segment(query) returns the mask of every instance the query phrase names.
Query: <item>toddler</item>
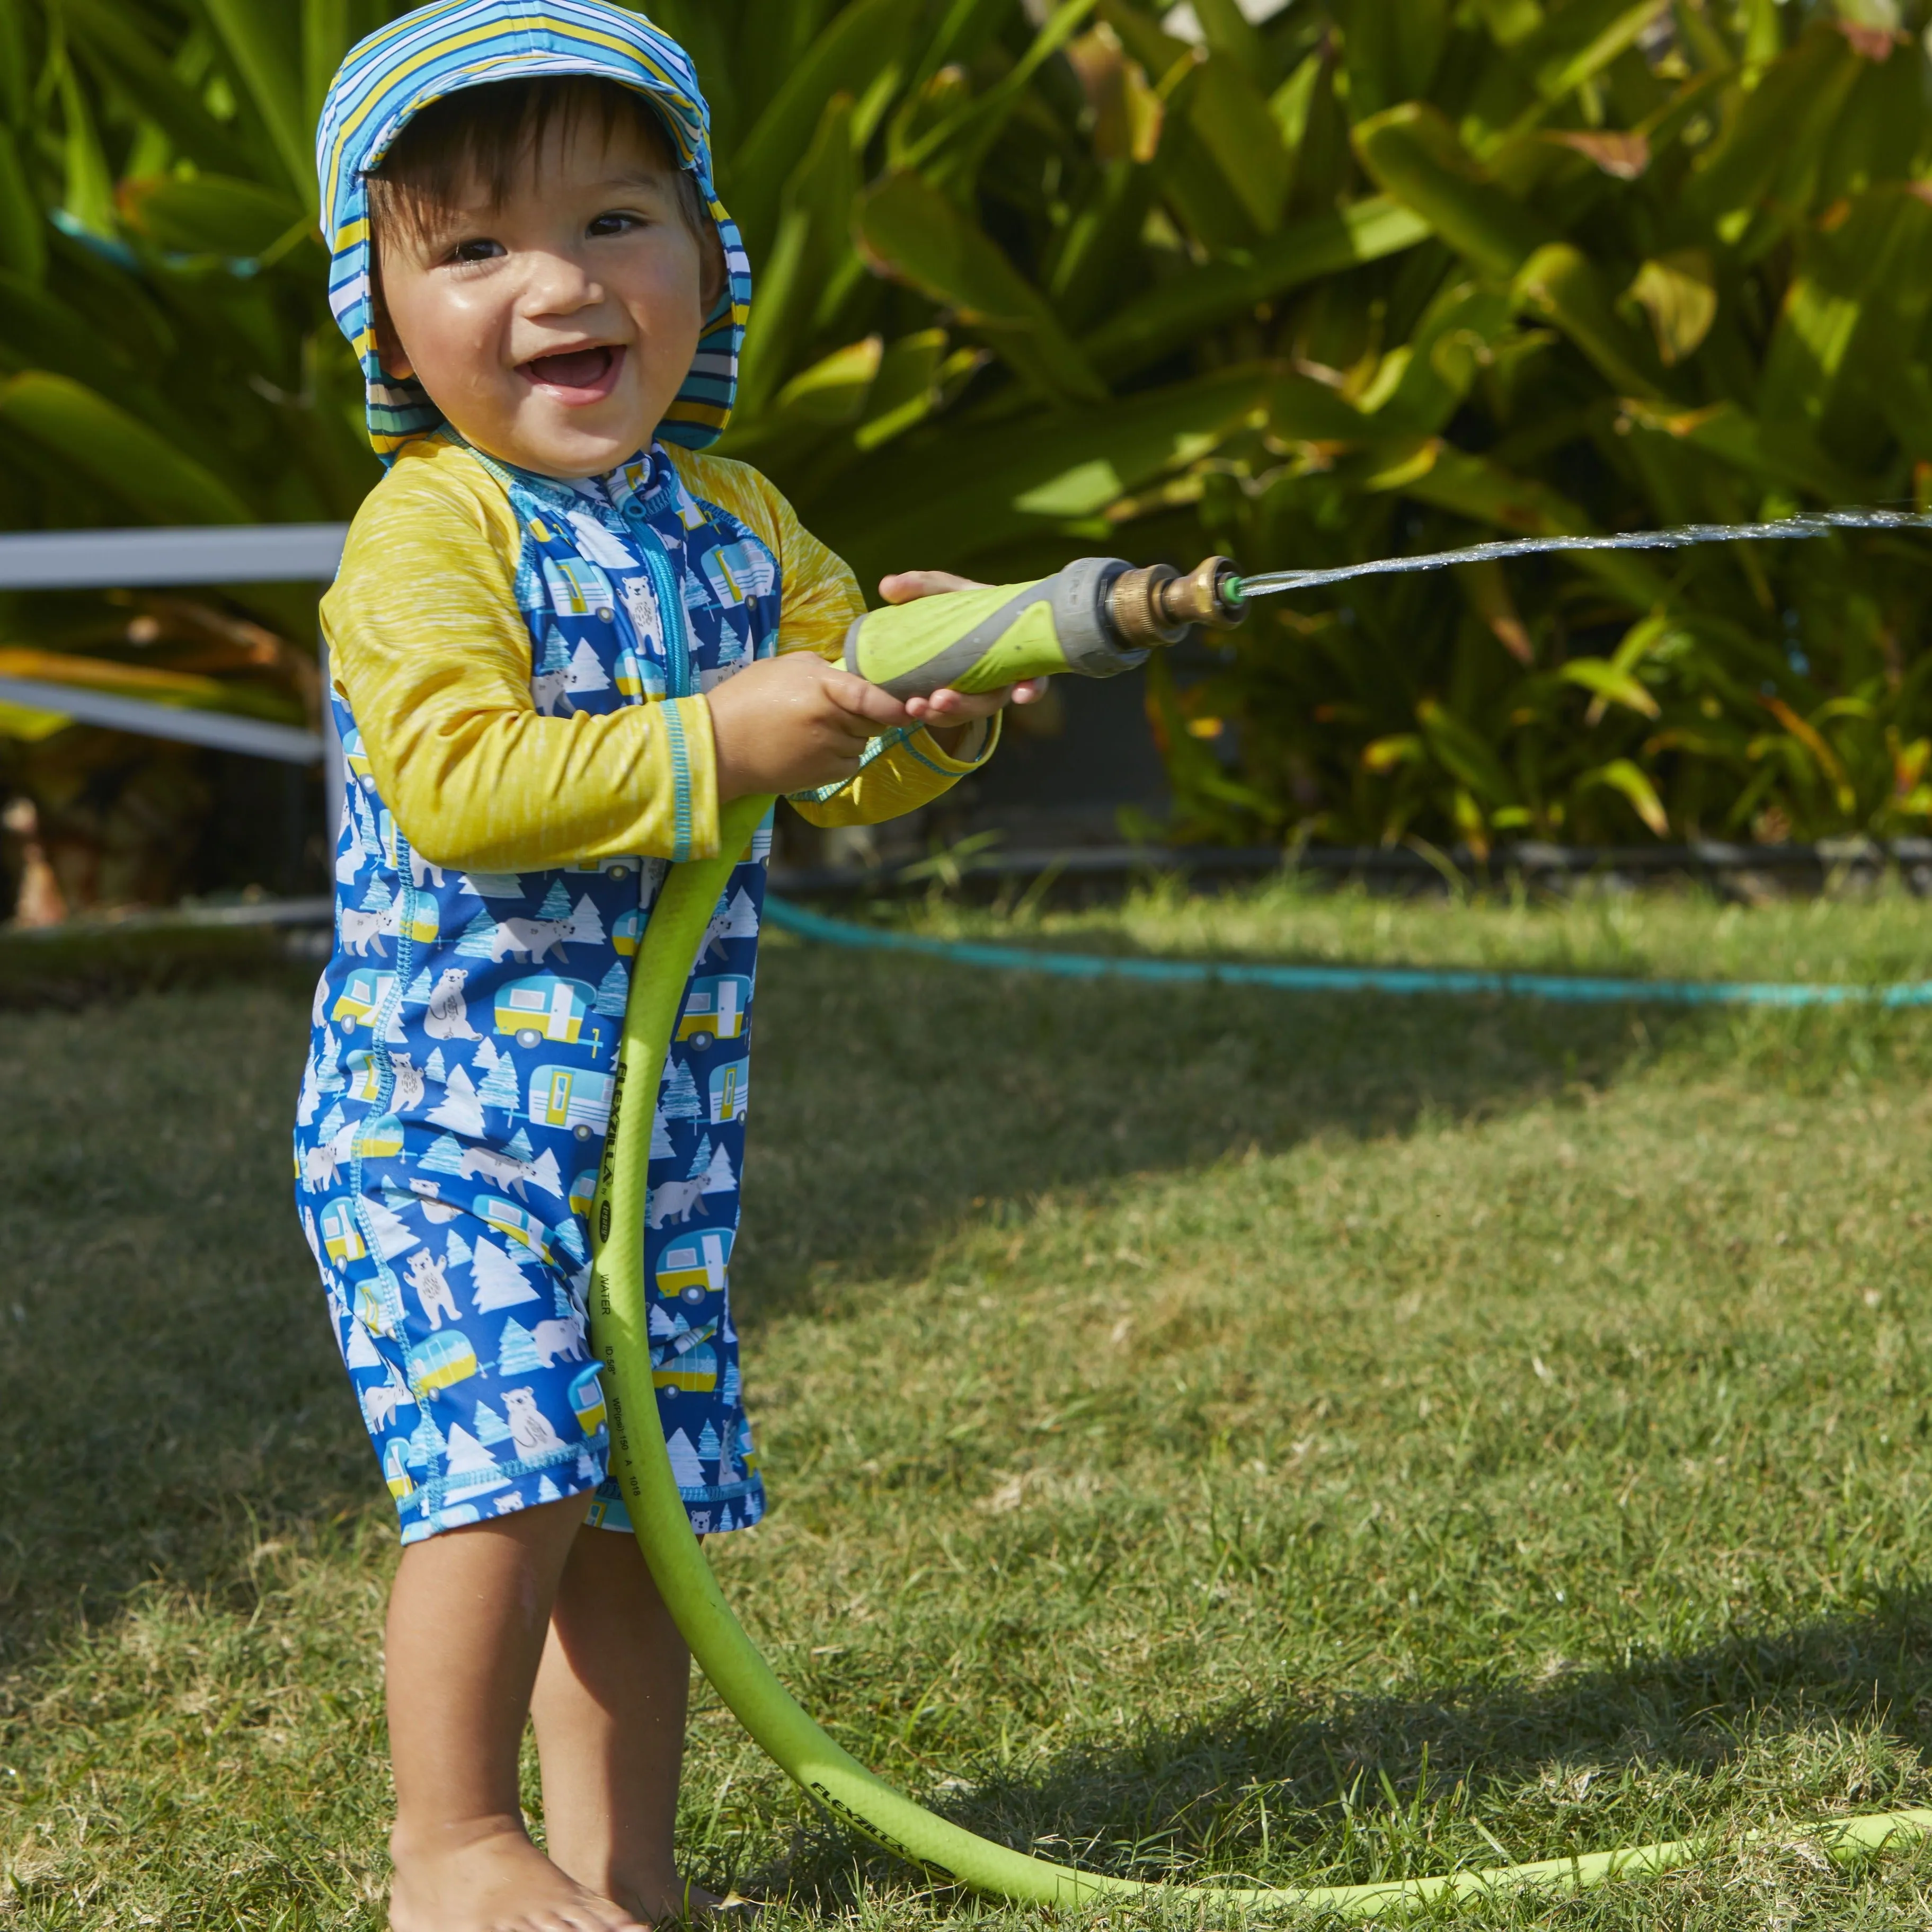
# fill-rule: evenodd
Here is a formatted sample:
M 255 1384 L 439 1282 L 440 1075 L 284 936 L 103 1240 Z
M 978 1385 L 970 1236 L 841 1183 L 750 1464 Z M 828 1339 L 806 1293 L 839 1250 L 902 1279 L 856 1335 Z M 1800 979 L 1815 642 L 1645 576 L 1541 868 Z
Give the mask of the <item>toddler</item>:
M 337 946 L 318 988 L 296 1135 L 298 1202 L 358 1401 L 400 1517 L 404 1546 L 388 1615 L 386 1662 L 396 1802 L 391 1922 L 402 1932 L 634 1928 L 692 1903 L 671 1863 L 689 1660 L 649 1577 L 610 1471 L 604 1402 L 586 1331 L 587 1228 L 632 964 L 668 865 L 717 852 L 720 805 L 752 794 L 790 793 L 819 823 L 873 822 L 930 800 L 992 753 L 1004 694 L 896 702 L 833 662 L 862 602 L 850 575 L 755 471 L 700 452 L 728 422 L 752 288 L 744 248 L 713 188 L 705 104 L 683 51 L 638 15 L 598 0 L 440 0 L 395 21 L 351 52 L 328 96 L 318 142 L 333 308 L 365 372 L 370 435 L 388 470 L 357 516 L 323 613 L 348 788 L 337 852 Z M 652 1124 L 650 1212 L 643 1239 L 661 1420 L 694 1531 L 712 1534 L 756 1522 L 765 1501 L 743 1396 L 727 1284 L 738 1208 L 767 822 L 723 892 L 688 978 Z M 517 1768 L 526 1718 L 536 1722 L 548 1858 L 525 1834 Z M 958 582 L 914 572 L 880 586 L 899 601 Z

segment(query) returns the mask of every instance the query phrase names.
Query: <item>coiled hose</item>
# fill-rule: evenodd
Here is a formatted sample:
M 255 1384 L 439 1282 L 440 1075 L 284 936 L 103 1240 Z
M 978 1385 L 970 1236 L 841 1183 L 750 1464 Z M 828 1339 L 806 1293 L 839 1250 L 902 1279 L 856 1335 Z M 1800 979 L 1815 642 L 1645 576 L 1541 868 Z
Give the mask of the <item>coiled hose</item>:
M 791 1696 L 736 1621 L 691 1528 L 668 1459 L 652 1374 L 643 1256 L 650 1120 L 691 963 L 718 897 L 772 800 L 737 800 L 722 813 L 720 856 L 671 868 L 653 910 L 635 964 L 593 1220 L 592 1344 L 602 1359 L 614 1465 L 653 1580 L 693 1654 L 721 1697 L 758 1744 L 824 1808 L 880 1846 L 915 1864 L 982 1892 L 1022 1901 L 1069 1905 L 1164 1889 L 1142 1882 L 1077 1870 L 1005 1848 L 934 1815 L 879 1780 L 825 1733 Z M 1620 1875 L 1666 1870 L 1708 1856 L 1721 1840 L 1717 1833 L 1676 1841 L 1414 1880 L 1298 1889 L 1218 1885 L 1189 1888 L 1188 1897 L 1218 1906 L 1317 1909 L 1366 1918 L 1432 1901 L 1524 1888 L 1582 1889 Z M 1932 1834 L 1932 1809 L 1851 1817 L 1797 1828 L 1836 1857 Z

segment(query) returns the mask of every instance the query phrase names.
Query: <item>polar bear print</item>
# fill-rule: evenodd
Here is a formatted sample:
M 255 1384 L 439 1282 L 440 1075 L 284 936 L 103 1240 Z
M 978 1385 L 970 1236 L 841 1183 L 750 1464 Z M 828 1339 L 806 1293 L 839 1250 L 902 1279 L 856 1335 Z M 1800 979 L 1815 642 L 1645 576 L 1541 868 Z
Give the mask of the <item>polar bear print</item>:
M 483 1037 L 469 1024 L 464 990 L 468 975 L 465 968 L 451 967 L 443 969 L 431 992 L 424 1024 L 425 1034 L 437 1040 L 463 1040 L 473 1042 Z
M 682 1225 L 688 1220 L 694 1210 L 702 1213 L 703 1177 L 694 1179 L 666 1182 L 650 1191 L 647 1210 L 647 1226 L 653 1230 L 662 1227 L 668 1218 Z
M 460 1312 L 446 1278 L 446 1262 L 433 1259 L 424 1249 L 419 1248 L 410 1258 L 406 1278 L 416 1293 L 424 1318 L 433 1331 L 440 1329 L 446 1312 L 452 1322 L 460 1322 Z
M 525 1456 L 565 1448 L 565 1444 L 537 1406 L 532 1388 L 504 1390 L 502 1399 L 512 1438 Z
M 426 1095 L 426 1085 L 424 1070 L 416 1066 L 409 1053 L 392 1048 L 389 1056 L 393 1072 L 393 1084 L 390 1103 L 392 1110 L 399 1114 L 422 1102 Z
M 574 1316 L 544 1320 L 538 1323 L 532 1332 L 532 1340 L 546 1368 L 552 1367 L 558 1360 L 574 1361 L 589 1358 L 583 1324 Z

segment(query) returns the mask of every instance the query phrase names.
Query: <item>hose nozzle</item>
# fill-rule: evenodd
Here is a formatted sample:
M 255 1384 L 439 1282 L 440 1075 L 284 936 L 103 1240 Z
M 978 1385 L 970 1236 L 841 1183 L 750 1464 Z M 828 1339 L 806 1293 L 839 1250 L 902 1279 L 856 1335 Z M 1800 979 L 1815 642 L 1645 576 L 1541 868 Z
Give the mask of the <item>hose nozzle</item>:
M 1128 569 L 1115 580 L 1107 592 L 1108 616 L 1129 645 L 1138 648 L 1177 644 L 1196 626 L 1218 630 L 1232 629 L 1244 620 L 1246 609 L 1233 592 L 1237 580 L 1234 565 L 1226 557 L 1210 556 L 1185 577 L 1165 564 Z

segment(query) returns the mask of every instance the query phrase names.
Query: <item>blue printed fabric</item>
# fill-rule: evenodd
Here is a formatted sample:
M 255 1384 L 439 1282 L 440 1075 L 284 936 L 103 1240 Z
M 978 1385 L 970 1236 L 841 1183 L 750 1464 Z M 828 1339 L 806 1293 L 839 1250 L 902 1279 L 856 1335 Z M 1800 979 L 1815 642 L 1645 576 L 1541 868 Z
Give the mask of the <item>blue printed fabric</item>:
M 363 1415 L 402 1520 L 404 1542 L 531 1504 L 584 1494 L 590 1520 L 630 1527 L 608 1469 L 608 1434 L 599 1377 L 586 1340 L 589 1223 L 631 970 L 667 862 L 636 857 L 510 876 L 444 869 L 415 852 L 376 790 L 350 706 L 334 698 L 348 778 L 336 861 L 336 949 L 318 986 L 295 1137 L 297 1202 Z M 705 689 L 776 646 L 780 574 L 770 550 L 735 517 L 692 497 L 659 446 L 602 479 L 566 484 L 484 463 L 506 490 L 526 535 L 516 588 L 532 641 L 532 699 L 544 713 L 597 712 Z M 769 820 L 722 894 L 689 974 L 652 1123 L 644 1256 L 654 1378 L 670 1456 L 694 1530 L 715 1533 L 757 1522 L 764 1501 L 742 1398 L 728 1287 L 743 1155 L 757 943 L 770 844 Z

